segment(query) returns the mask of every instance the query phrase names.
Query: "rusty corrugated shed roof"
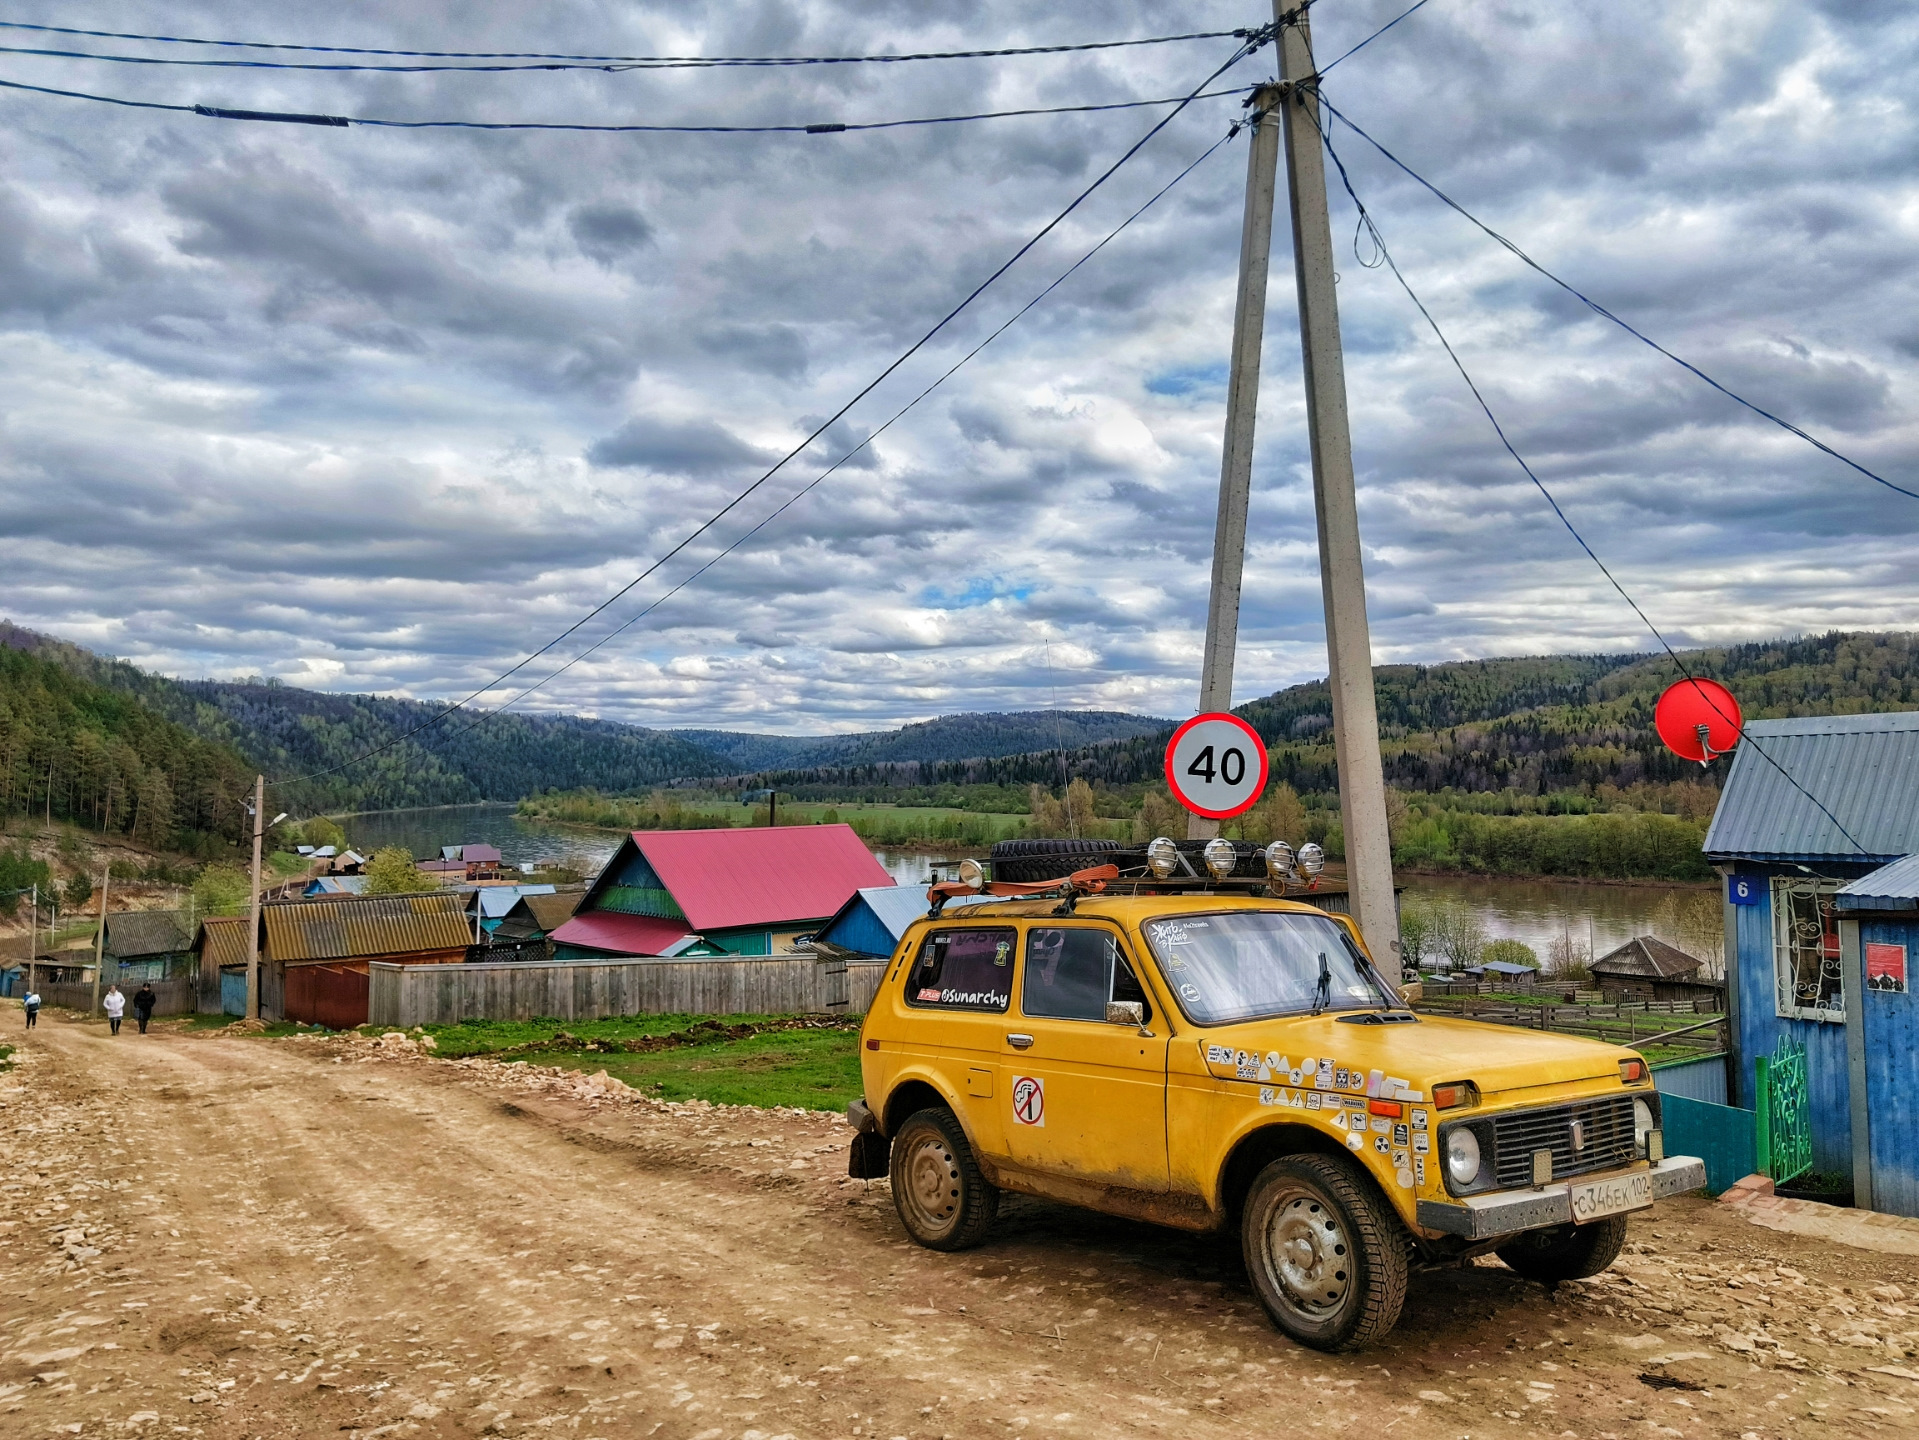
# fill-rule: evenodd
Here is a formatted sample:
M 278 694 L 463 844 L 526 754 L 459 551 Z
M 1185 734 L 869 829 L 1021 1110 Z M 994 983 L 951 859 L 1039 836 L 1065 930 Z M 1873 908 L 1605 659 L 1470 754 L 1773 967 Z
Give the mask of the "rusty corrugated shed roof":
M 1709 857 L 1779 861 L 1851 861 L 1884 864 L 1919 850 L 1919 711 L 1748 722 L 1703 846 Z M 1822 804 L 1845 829 L 1838 827 L 1818 806 Z
M 248 957 L 247 932 L 248 917 L 210 917 L 202 921 L 194 948 L 204 954 L 211 954 L 217 966 L 245 965 Z
M 473 941 L 465 910 L 465 896 L 457 892 L 370 897 L 322 897 L 284 902 L 263 907 L 267 953 L 276 961 L 324 960 L 463 948 Z

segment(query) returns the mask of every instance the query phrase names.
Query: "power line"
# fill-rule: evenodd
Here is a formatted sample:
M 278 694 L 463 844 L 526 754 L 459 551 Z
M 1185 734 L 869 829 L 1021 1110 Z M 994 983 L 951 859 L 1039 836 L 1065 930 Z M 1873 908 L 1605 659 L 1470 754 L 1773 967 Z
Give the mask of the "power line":
M 1696 693 L 1723 720 L 1736 728 L 1741 738 L 1805 798 L 1810 801 L 1863 856 L 1870 853 L 1827 807 L 1752 738 L 1741 721 L 1736 723 L 1687 670 L 1670 643 L 1570 520 L 1564 509 L 1512 443 L 1505 430 L 1435 318 L 1401 272 L 1369 211 L 1358 197 L 1346 169 L 1325 128 L 1318 126 L 1324 145 L 1379 257 L 1370 263 L 1358 256 L 1355 237 L 1355 256 L 1365 268 L 1376 268 L 1383 262 L 1427 322 L 1499 438 L 1502 445 L 1552 509 L 1563 526 L 1666 652 L 1681 680 L 1691 682 Z
M 716 56 L 601 55 L 534 52 L 468 52 L 332 46 L 212 39 L 96 30 L 0 21 L 0 29 L 157 43 L 331 54 L 453 60 L 546 61 L 662 68 L 784 67 L 1034 56 L 1151 46 L 1217 38 L 1249 38 L 1255 31 L 1246 29 L 1039 46 L 906 53 L 829 56 Z M 218 64 L 233 65 L 262 64 L 269 68 L 389 68 L 381 67 L 312 66 L 239 61 L 135 60 L 131 63 Z M 72 54 L 71 58 L 122 60 L 130 57 Z M 19 50 L 12 53 L 67 55 L 71 52 Z M 465 68 L 488 69 L 501 67 L 389 67 L 394 69 Z M 514 68 L 547 69 L 562 67 L 539 65 Z
M 899 410 L 788 499 L 671 588 L 586 649 L 506 701 L 445 737 L 452 740 L 509 708 L 576 665 L 667 602 L 756 535 L 850 461 L 917 406 L 1055 290 L 1239 132 L 1243 124 L 1239 122 L 1037 294 Z
M 1349 57 L 1374 41 L 1428 3 L 1428 0 L 1417 0 L 1414 4 L 1329 63 L 1325 66 L 1318 69 L 1318 74 L 1322 76 Z
M 496 687 L 559 644 L 619 600 L 740 505 L 928 343 L 1014 265 L 1066 219 L 1204 91 L 1206 86 L 1269 40 L 1273 32 L 1269 26 L 1239 46 L 1227 60 L 1202 80 L 1178 107 L 1159 120 L 1061 210 L 932 327 L 748 487 L 628 582 L 574 623 L 481 688 L 365 753 L 325 769 L 274 781 L 278 784 L 321 778 L 378 755 L 422 731 Z
M 1674 353 L 1540 264 L 1511 240 L 1484 223 L 1430 181 L 1423 177 L 1322 96 L 1321 104 L 1404 173 L 1542 277 L 1556 285 L 1598 315 L 1612 323 L 1746 409 L 1766 419 L 1870 479 L 1909 498 L 1919 499 L 1919 493 L 1886 479 L 1795 424 L 1741 396 L 1691 362 Z
M 1199 100 L 1245 93 L 1236 88 L 1157 99 L 1047 107 L 1033 107 L 956 115 L 867 122 L 821 122 L 757 125 L 552 122 L 490 122 L 459 120 L 403 120 L 310 113 L 266 111 L 148 101 L 0 80 L 0 87 L 133 108 L 184 113 L 229 120 L 300 124 L 340 128 L 355 126 L 400 129 L 444 129 L 612 133 L 757 134 L 827 134 L 964 123 L 992 119 L 1122 110 L 1169 105 L 1181 107 Z

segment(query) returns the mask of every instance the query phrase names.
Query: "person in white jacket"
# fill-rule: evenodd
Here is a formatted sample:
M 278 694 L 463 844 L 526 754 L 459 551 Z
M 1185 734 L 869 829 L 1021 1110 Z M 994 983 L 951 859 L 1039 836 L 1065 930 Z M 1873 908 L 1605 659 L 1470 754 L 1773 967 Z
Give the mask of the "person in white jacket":
M 116 985 L 110 985 L 107 994 L 103 997 L 102 1004 L 110 1025 L 111 1034 L 117 1036 L 119 1032 L 126 1005 L 126 998 Z

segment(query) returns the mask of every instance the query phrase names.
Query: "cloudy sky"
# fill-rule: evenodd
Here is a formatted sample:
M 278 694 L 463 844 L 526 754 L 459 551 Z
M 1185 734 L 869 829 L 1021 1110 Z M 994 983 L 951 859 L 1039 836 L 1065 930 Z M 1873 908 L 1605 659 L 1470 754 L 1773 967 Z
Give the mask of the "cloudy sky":
M 629 582 L 836 410 L 1132 144 L 1162 111 L 1133 110 L 834 135 L 605 135 L 256 125 L 0 90 L 0 614 L 159 671 L 441 698 L 474 690 Z M 916 410 L 713 569 L 522 704 L 642 722 L 800 732 L 871 728 L 952 711 L 1070 705 L 1185 715 L 1196 704 L 1245 163 L 1244 136 L 1229 144 Z M 1919 12 L 1899 4 L 1432 2 L 1328 76 L 1327 95 L 1404 159 L 1590 294 L 1733 386 L 1910 488 L 1919 477 L 1919 133 L 1913 107 Z M 1363 199 L 1520 448 L 1675 644 L 1919 623 L 1919 507 L 1761 422 L 1572 303 L 1394 172 L 1350 132 L 1334 131 Z M 1333 206 L 1374 648 L 1383 662 L 1651 645 L 1506 455 L 1391 275 L 1354 259 L 1352 207 Z M 400 75 L 161 67 L 0 54 L 0 79 L 153 101 L 392 118 L 744 124 L 869 120 L 1184 94 L 1232 53 L 1223 40 L 1064 56 L 776 70 Z M 1258 3 L 947 4 L 859 0 L 667 3 L 215 5 L 18 0 L 8 19 L 187 36 L 423 50 L 798 55 L 1075 42 L 1258 24 Z M 1196 102 L 939 338 L 731 515 L 553 654 L 566 659 L 651 602 L 815 478 L 1227 131 L 1237 99 Z M 1285 216 L 1277 227 L 1236 699 L 1325 672 Z M 1330 60 L 1402 8 L 1404 0 L 1319 0 L 1314 44 Z M 0 44 L 229 60 L 259 53 L 10 32 Z M 1270 48 L 1219 82 L 1250 85 L 1272 73 Z

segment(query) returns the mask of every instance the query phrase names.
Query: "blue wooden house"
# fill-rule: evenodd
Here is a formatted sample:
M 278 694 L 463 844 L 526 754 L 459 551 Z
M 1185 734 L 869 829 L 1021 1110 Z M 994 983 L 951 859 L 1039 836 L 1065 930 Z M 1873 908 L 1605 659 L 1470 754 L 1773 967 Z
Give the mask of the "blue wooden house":
M 1733 1105 L 1753 1105 L 1756 1061 L 1779 1052 L 1781 1042 L 1804 1046 L 1813 1167 L 1826 1174 L 1851 1175 L 1857 1204 L 1894 1213 L 1919 1214 L 1919 1097 L 1913 1095 L 1919 1016 L 1894 956 L 1919 913 L 1900 910 L 1898 891 L 1913 892 L 1911 856 L 1919 852 L 1919 711 L 1748 722 L 1703 847 L 1725 879 L 1727 1002 L 1734 1043 Z

